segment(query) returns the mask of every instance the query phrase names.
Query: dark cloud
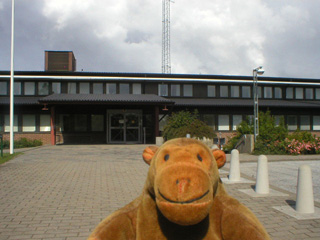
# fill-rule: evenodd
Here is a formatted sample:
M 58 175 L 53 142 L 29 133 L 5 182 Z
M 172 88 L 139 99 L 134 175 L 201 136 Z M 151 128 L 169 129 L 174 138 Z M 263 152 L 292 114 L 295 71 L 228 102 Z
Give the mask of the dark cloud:
M 318 78 L 320 71 L 318 67 L 320 52 L 319 44 L 320 40 L 318 9 L 320 9 L 320 1 L 283 0 L 261 1 L 250 0 L 246 1 L 214 1 L 204 0 L 200 3 L 187 1 L 176 1 L 171 6 L 171 60 L 173 73 L 189 73 L 250 75 L 253 68 L 263 64 L 266 70 L 265 76 L 302 77 Z M 77 59 L 77 69 L 86 71 L 117 72 L 161 72 L 162 2 L 139 0 L 135 1 L 121 0 L 117 1 L 105 0 L 21 0 L 16 2 L 15 43 L 15 70 L 44 70 L 44 50 L 73 50 Z M 11 0 L 0 0 L 0 70 L 10 70 Z

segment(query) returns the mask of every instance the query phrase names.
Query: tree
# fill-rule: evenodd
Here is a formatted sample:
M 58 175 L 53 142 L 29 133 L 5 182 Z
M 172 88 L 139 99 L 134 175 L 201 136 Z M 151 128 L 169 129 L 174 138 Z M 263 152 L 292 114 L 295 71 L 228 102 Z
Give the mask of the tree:
M 215 137 L 215 134 L 212 128 L 206 124 L 202 121 L 198 119 L 199 115 L 196 109 L 193 113 L 186 111 L 182 111 L 172 114 L 168 119 L 167 124 L 164 128 L 163 137 L 167 140 L 174 139 L 172 138 L 186 137 L 187 134 L 190 134 L 191 137 L 201 138 L 205 137 L 211 139 Z

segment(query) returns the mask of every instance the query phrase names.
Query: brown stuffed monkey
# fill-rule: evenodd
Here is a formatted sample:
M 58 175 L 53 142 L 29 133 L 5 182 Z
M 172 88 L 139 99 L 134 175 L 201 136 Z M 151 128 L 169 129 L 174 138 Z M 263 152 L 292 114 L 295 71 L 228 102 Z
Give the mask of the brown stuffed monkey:
M 168 141 L 160 147 L 147 147 L 143 153 L 143 160 L 150 165 L 148 174 L 143 193 L 136 199 L 124 207 L 109 216 L 98 225 L 89 238 L 91 240 L 132 240 L 139 239 L 178 240 L 182 239 L 195 240 L 205 239 L 210 240 L 222 239 L 227 240 L 255 240 L 270 239 L 263 226 L 249 209 L 227 194 L 220 179 L 218 169 L 225 164 L 226 156 L 222 150 L 211 150 L 204 144 L 198 140 L 183 138 Z

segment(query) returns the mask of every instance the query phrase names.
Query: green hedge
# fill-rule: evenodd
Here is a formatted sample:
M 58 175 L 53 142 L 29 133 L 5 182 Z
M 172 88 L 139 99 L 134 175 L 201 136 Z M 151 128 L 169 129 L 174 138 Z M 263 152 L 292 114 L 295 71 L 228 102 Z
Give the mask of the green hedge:
M 22 138 L 19 140 L 15 140 L 14 143 L 14 148 L 23 148 L 34 147 L 41 146 L 43 144 L 41 140 L 30 140 L 26 138 Z M 10 145 L 10 142 L 8 140 L 4 140 L 3 143 L 5 149 L 9 149 Z

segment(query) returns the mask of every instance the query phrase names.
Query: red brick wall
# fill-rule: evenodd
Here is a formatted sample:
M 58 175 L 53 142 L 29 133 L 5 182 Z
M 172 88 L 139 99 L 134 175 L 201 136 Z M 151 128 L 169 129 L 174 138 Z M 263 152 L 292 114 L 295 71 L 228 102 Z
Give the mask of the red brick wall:
M 18 140 L 22 138 L 26 138 L 30 140 L 41 140 L 43 144 L 44 145 L 51 144 L 51 136 L 50 132 L 48 133 L 15 133 L 14 136 L 14 140 Z M 5 140 L 9 140 L 10 138 L 10 134 L 8 133 L 4 133 L 3 135 L 3 139 Z

